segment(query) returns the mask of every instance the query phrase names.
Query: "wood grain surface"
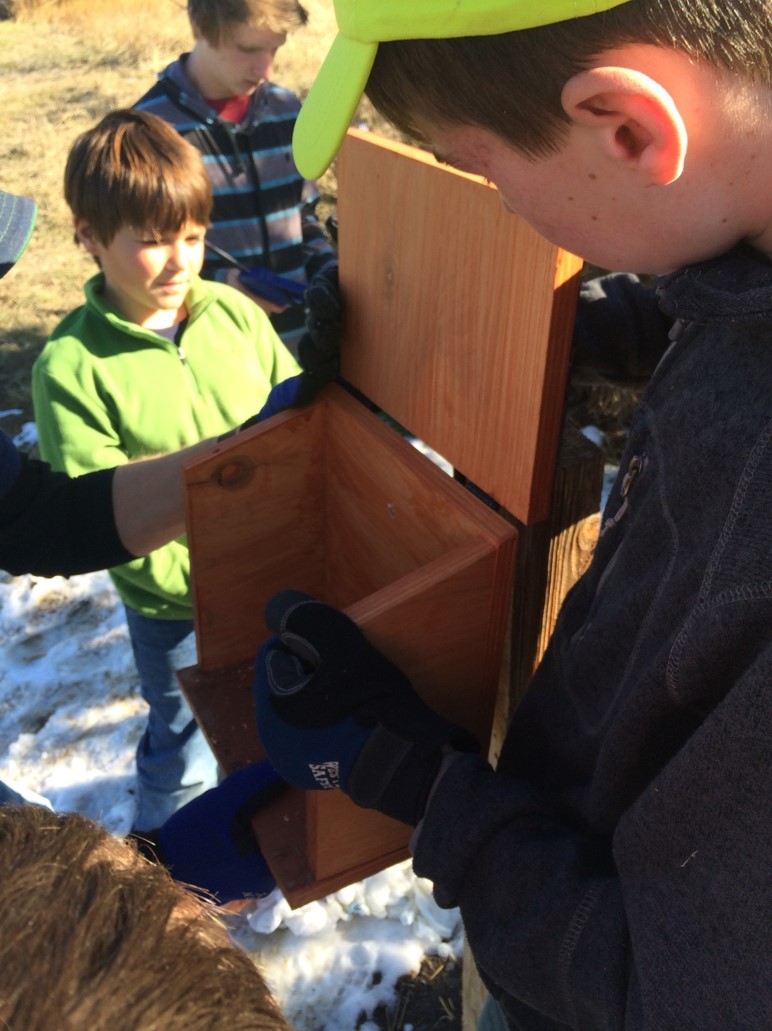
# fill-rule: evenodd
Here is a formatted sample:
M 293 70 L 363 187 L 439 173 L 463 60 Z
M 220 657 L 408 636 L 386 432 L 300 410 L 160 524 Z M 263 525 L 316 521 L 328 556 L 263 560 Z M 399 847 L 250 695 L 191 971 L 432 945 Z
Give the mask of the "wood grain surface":
M 338 158 L 338 213 L 341 285 L 345 306 L 345 333 L 342 349 L 342 376 L 393 418 L 423 440 L 518 519 L 528 524 L 547 517 L 561 425 L 581 260 L 546 241 L 518 217 L 504 211 L 496 190 L 482 180 L 438 165 L 431 154 L 351 129 Z

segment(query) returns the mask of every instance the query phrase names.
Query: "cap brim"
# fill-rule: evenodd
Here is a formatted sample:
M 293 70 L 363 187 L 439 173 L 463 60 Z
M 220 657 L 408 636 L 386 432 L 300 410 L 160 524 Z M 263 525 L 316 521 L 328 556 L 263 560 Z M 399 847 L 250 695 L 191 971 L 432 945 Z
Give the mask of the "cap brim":
M 316 179 L 325 172 L 335 157 L 362 96 L 375 58 L 377 43 L 357 43 L 338 34 L 315 80 L 298 116 L 293 135 L 293 153 L 296 166 L 305 179 Z
M 0 278 L 10 270 L 23 252 L 31 236 L 37 213 L 37 207 L 34 201 L 27 197 L 19 196 L 0 191 Z

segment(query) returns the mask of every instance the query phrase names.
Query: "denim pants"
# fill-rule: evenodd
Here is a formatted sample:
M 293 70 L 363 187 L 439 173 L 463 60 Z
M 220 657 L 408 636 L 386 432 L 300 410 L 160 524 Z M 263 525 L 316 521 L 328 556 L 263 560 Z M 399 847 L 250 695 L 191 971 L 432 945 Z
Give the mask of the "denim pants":
M 14 786 L 7 782 L 0 780 L 0 806 L 8 804 L 12 805 L 31 804 L 36 804 L 51 809 L 52 807 L 50 803 L 47 799 L 35 792 L 22 786 Z
M 482 1007 L 477 1023 L 476 1031 L 509 1031 L 509 1025 L 499 1004 L 491 995 L 488 995 Z
M 137 782 L 138 804 L 133 830 L 148 831 L 158 828 L 175 812 L 191 800 L 218 783 L 217 762 L 195 720 L 176 678 L 176 670 L 196 664 L 195 639 L 192 621 L 154 619 L 126 607 L 126 616 L 135 662 L 140 678 L 142 695 L 149 707 L 148 723 L 137 749 Z

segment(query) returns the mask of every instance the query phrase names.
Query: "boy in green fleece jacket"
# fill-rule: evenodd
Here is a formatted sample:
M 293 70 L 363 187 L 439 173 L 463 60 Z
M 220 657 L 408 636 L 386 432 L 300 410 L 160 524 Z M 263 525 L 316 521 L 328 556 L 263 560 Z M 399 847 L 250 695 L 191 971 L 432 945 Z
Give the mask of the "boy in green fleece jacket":
M 77 139 L 67 160 L 64 194 L 73 216 L 76 239 L 96 258 L 101 271 L 85 285 L 86 301 L 57 326 L 33 368 L 33 394 L 42 458 L 73 476 L 174 450 L 236 428 L 262 406 L 273 386 L 300 371 L 262 310 L 233 288 L 199 279 L 212 202 L 210 182 L 198 152 L 161 119 L 142 111 L 115 111 Z M 137 750 L 138 808 L 134 823 L 135 832 L 153 831 L 192 798 L 217 784 L 217 764 L 176 682 L 176 670 L 195 662 L 188 548 L 184 537 L 109 572 L 124 603 L 143 695 L 149 706 L 148 725 Z

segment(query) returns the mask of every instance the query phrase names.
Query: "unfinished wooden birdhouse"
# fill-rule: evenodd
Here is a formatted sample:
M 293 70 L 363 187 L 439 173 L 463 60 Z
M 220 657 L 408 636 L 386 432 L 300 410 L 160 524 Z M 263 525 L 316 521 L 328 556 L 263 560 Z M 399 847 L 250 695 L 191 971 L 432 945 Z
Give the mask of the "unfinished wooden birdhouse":
M 580 261 L 550 244 L 500 206 L 496 191 L 482 181 L 439 166 L 425 153 L 352 130 L 338 160 L 338 210 L 341 288 L 345 303 L 341 385 L 330 385 L 310 407 L 283 413 L 218 445 L 186 467 L 188 526 L 199 663 L 180 675 L 184 690 L 226 773 L 262 757 L 251 696 L 254 656 L 268 634 L 263 621 L 264 603 L 279 590 L 295 588 L 345 610 L 384 653 L 403 668 L 427 703 L 473 732 L 486 750 L 498 686 L 514 567 L 517 529 L 495 509 L 494 502 L 524 524 L 546 516 L 559 435 Z M 409 828 L 374 812 L 359 809 L 339 792 L 290 791 L 254 818 L 260 844 L 278 883 L 293 907 L 308 902 L 406 857 Z M 490 497 L 486 501 L 441 469 L 410 443 L 393 421 L 443 455 L 461 475 Z

